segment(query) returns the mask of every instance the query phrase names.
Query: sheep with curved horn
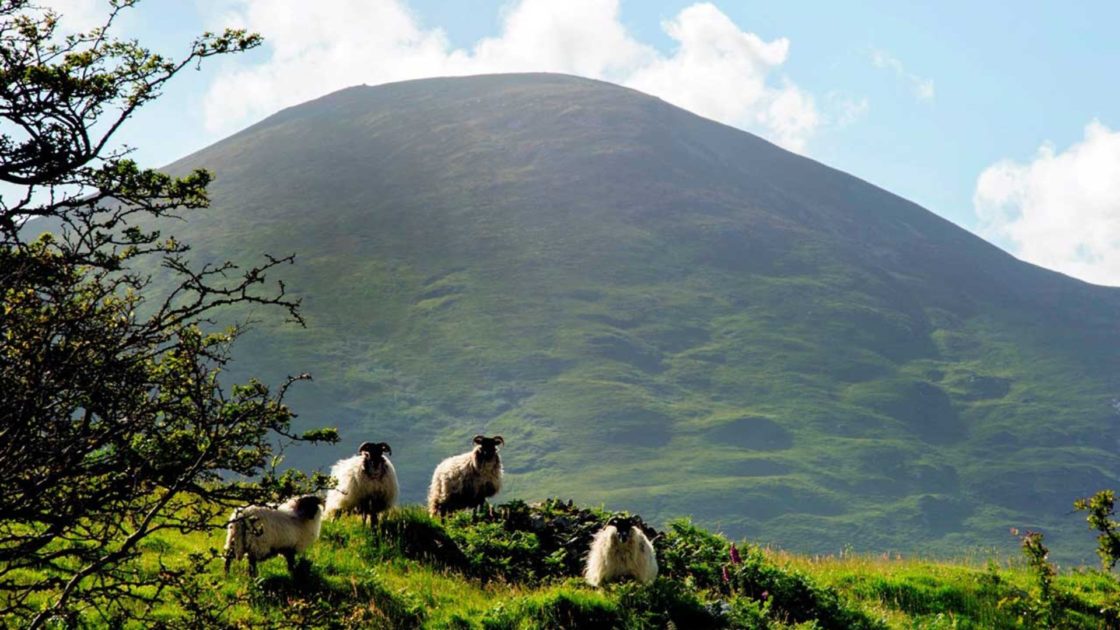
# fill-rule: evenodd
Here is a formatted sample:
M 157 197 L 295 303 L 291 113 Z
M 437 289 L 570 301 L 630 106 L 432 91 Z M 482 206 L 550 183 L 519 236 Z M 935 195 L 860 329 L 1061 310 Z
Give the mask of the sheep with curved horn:
M 478 434 L 473 440 L 474 447 L 471 451 L 444 459 L 434 471 L 428 495 L 428 507 L 431 515 L 441 517 L 456 510 L 477 508 L 485 504 L 486 500 L 500 491 L 503 473 L 499 450 L 505 440 L 499 435 L 489 438 Z
M 584 577 L 589 584 L 597 587 L 608 582 L 629 578 L 644 584 L 652 583 L 656 578 L 658 571 L 655 551 L 651 542 L 639 525 L 640 521 L 636 517 L 624 516 L 615 516 L 594 536 L 588 556 Z
M 363 522 L 368 518 L 371 524 L 376 524 L 380 513 L 394 507 L 400 492 L 395 468 L 387 456 L 392 454 L 391 446 L 384 442 L 379 443 L 365 442 L 359 447 L 357 455 L 336 462 L 331 469 L 331 476 L 337 484 L 327 494 L 325 513 L 328 518 L 337 518 L 339 514 L 355 512 L 362 516 Z

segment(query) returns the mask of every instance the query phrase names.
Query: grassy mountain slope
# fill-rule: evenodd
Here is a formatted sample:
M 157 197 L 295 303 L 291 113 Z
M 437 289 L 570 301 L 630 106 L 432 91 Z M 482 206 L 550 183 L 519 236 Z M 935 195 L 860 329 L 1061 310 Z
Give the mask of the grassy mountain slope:
M 297 252 L 300 259 L 284 278 L 305 300 L 308 330 L 266 321 L 237 348 L 238 369 L 275 378 L 306 369 L 316 377 L 293 401 L 308 425 L 338 424 L 345 444 L 291 454 L 291 464 L 321 469 L 365 439 L 391 442 L 406 499 L 418 500 L 438 459 L 465 449 L 476 432 L 504 434 L 509 497 L 534 498 L 563 493 L 587 502 L 634 508 L 656 522 L 687 514 L 736 536 L 806 551 L 948 549 L 1008 543 L 1007 526 L 1034 526 L 1080 536 L 1082 526 L 1068 512 L 1073 498 L 1117 483 L 1117 319 L 1120 291 L 1088 285 L 1023 263 L 912 203 L 829 168 L 629 89 L 561 75 L 498 75 L 351 88 L 281 112 L 170 167 L 173 172 L 201 166 L 215 171 L 214 207 L 202 218 L 167 229 L 194 247 L 198 261 Z
M 150 612 L 165 627 L 434 628 L 769 628 L 874 629 L 901 628 L 1099 628 L 1115 622 L 1118 587 L 1114 577 L 1094 570 L 1065 571 L 1054 580 L 1050 599 L 1041 599 L 1037 575 L 1021 561 L 979 563 L 983 558 L 946 562 L 882 555 L 801 556 L 740 543 L 734 556 L 727 539 L 679 519 L 654 537 L 660 570 L 658 580 L 647 587 L 625 582 L 593 590 L 579 578 L 588 541 L 610 515 L 555 500 L 531 506 L 516 502 L 497 507 L 493 515 L 461 513 L 440 524 L 415 505 L 392 511 L 372 533 L 355 518 L 325 522 L 320 539 L 292 576 L 280 558 L 263 562 L 259 579 L 248 578 L 243 560 L 223 578 L 219 553 L 224 533 L 181 535 L 166 530 L 147 542 L 137 575 L 163 570 L 177 576 L 170 587 L 158 595 Z M 116 607 L 86 610 L 80 622 L 91 627 L 112 626 Z

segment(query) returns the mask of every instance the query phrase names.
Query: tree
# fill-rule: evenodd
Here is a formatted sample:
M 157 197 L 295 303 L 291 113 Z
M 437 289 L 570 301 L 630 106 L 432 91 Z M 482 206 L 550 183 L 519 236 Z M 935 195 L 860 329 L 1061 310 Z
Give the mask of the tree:
M 1088 525 L 1099 532 L 1097 539 L 1098 543 L 1097 551 L 1102 563 L 1102 569 L 1107 572 L 1112 570 L 1120 559 L 1120 523 L 1113 519 L 1115 512 L 1115 494 L 1113 490 L 1107 489 L 1098 492 L 1091 497 L 1082 498 L 1075 501 L 1074 506 L 1076 511 L 1085 511 Z
M 86 33 L 62 35 L 57 14 L 21 0 L 0 1 L 0 191 L 0 480 L 0 617 L 27 619 L 31 627 L 84 615 L 105 621 L 143 618 L 149 606 L 178 575 L 176 567 L 141 570 L 136 562 L 143 541 L 161 530 L 199 531 L 213 528 L 232 506 L 293 492 L 308 483 L 298 475 L 275 475 L 276 456 L 292 441 L 336 440 L 333 430 L 292 433 L 293 414 L 283 401 L 289 386 L 307 376 L 295 376 L 273 390 L 257 380 L 227 389 L 219 380 L 242 325 L 220 329 L 213 323 L 219 308 L 253 303 L 279 309 L 302 326 L 298 301 L 288 296 L 282 282 L 268 282 L 268 274 L 294 257 L 268 258 L 250 269 L 227 263 L 192 266 L 188 246 L 152 227 L 163 217 L 184 217 L 208 204 L 209 173 L 200 170 L 179 178 L 139 166 L 111 144 L 114 134 L 139 108 L 159 97 L 161 88 L 178 73 L 213 56 L 247 50 L 260 44 L 257 36 L 236 30 L 201 35 L 181 58 L 170 59 L 112 36 L 114 20 L 138 0 L 113 0 L 103 26 Z M 150 279 L 160 266 L 160 288 Z

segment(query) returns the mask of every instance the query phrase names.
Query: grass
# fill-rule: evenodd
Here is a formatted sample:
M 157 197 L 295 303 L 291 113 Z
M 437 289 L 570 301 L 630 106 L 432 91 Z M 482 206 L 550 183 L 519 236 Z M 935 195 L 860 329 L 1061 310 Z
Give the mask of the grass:
M 624 582 L 593 590 L 580 579 L 583 549 L 610 513 L 552 500 L 531 507 L 517 501 L 496 507 L 492 514 L 458 514 L 440 524 L 415 505 L 391 511 L 373 531 L 353 517 L 324 523 L 320 540 L 302 559 L 295 575 L 289 575 L 283 559 L 266 560 L 257 579 L 248 578 L 245 563 L 236 563 L 229 576 L 223 575 L 216 551 L 223 542 L 223 531 L 188 536 L 165 532 L 145 542 L 145 555 L 134 569 L 141 572 L 194 565 L 196 569 L 162 595 L 149 620 L 172 627 L 321 627 L 529 629 L 534 628 L 724 628 L 1041 628 L 1035 578 L 1023 561 L 975 556 L 955 561 L 878 554 L 801 555 L 740 542 L 734 557 L 727 539 L 680 519 L 655 537 L 661 576 L 649 587 Z M 1111 627 L 1103 612 L 1120 599 L 1120 587 L 1114 577 L 1094 570 L 1063 570 L 1056 581 L 1055 616 L 1065 628 Z M 82 623 L 92 626 L 111 625 L 109 621 L 87 616 Z
M 780 567 L 812 575 L 817 581 L 862 604 L 865 610 L 881 615 L 891 627 L 970 628 L 1008 628 L 1028 625 L 1022 609 L 1035 588 L 1035 578 L 1020 558 L 1001 561 L 976 557 L 952 562 L 887 554 L 847 554 L 823 556 L 806 556 L 768 549 L 765 555 Z M 1063 592 L 1068 627 L 1113 627 L 1099 617 L 1101 610 L 1115 605 L 1118 589 L 1114 576 L 1093 569 L 1080 568 L 1063 572 L 1057 580 L 1058 589 Z
M 817 304 L 822 323 L 798 324 L 787 306 L 767 304 L 766 291 L 779 291 L 778 281 L 760 282 L 758 304 L 742 312 L 717 298 L 700 314 L 683 302 L 700 300 L 704 289 L 689 284 L 601 288 L 597 302 L 548 296 L 559 289 L 527 290 L 522 303 L 508 305 L 491 287 L 506 281 L 458 271 L 454 284 L 424 283 L 424 273 L 398 269 L 391 278 L 382 269 L 354 283 L 398 287 L 358 304 L 315 294 L 308 305 L 312 328 L 298 334 L 265 329 L 237 352 L 245 372 L 268 375 L 266 366 L 298 366 L 314 373 L 316 381 L 298 389 L 291 399 L 303 422 L 340 426 L 345 441 L 338 451 L 293 451 L 288 461 L 302 468 L 318 468 L 366 438 L 393 443 L 405 498 L 419 501 L 434 462 L 465 447 L 476 432 L 505 434 L 509 497 L 528 499 L 565 492 L 612 506 L 630 505 L 663 524 L 676 514 L 693 514 L 705 525 L 809 553 L 828 553 L 852 542 L 845 531 L 827 524 L 810 533 L 787 526 L 791 513 L 807 524 L 838 505 L 846 521 L 876 532 L 858 543 L 860 550 L 934 550 L 950 556 L 962 545 L 984 545 L 1011 526 L 1041 528 L 1058 534 L 1055 552 L 1066 560 L 1088 560 L 1075 552 L 1082 524 L 1066 515 L 1075 496 L 1115 485 L 1114 456 L 1099 449 L 1099 420 L 1107 411 L 1107 385 L 1096 376 L 1081 376 L 1076 360 L 1035 347 L 1034 331 L 974 320 L 961 322 L 955 334 L 970 334 L 977 344 L 966 352 L 945 346 L 924 356 L 893 355 L 879 343 L 822 321 L 848 317 L 848 311 Z M 367 307 L 383 331 L 362 331 L 351 316 Z M 957 499 L 953 510 L 922 510 L 916 506 L 945 496 Z M 750 419 L 765 419 L 778 430 L 752 438 Z M 290 279 L 290 286 L 322 286 L 317 272 Z M 587 452 L 596 452 L 610 465 L 586 467 Z M 431 284 L 462 291 L 428 298 Z M 644 313 L 638 295 L 660 296 Z M 446 310 L 431 310 L 432 301 L 452 300 Z M 891 528 L 877 527 L 885 514 L 895 516 Z M 819 283 L 798 290 L 830 294 Z
M 509 76 L 438 80 L 347 90 L 295 108 L 176 164 L 214 170 L 213 208 L 163 230 L 189 244 L 198 262 L 297 252 L 297 264 L 282 271 L 291 295 L 303 298 L 308 329 L 284 325 L 258 312 L 259 327 L 235 346 L 232 379 L 254 374 L 272 383 L 306 370 L 316 379 L 294 389 L 289 400 L 303 427 L 338 426 L 344 441 L 336 448 L 295 449 L 286 462 L 302 469 L 322 469 L 366 440 L 390 442 L 406 500 L 420 501 L 436 462 L 467 447 L 474 433 L 505 434 L 508 481 L 503 497 L 531 500 L 560 493 L 596 503 L 639 510 L 659 525 L 687 513 L 706 526 L 808 553 L 895 550 L 955 555 L 962 546 L 997 545 L 1012 554 L 1015 542 L 999 537 L 1010 527 L 1033 527 L 1053 534 L 1055 556 L 1085 562 L 1082 522 L 1068 513 L 1073 499 L 1120 484 L 1114 380 L 1120 369 L 1116 290 L 1089 286 L 1022 264 L 898 197 L 635 93 L 566 76 Z M 748 421 L 762 419 L 775 431 L 756 433 Z

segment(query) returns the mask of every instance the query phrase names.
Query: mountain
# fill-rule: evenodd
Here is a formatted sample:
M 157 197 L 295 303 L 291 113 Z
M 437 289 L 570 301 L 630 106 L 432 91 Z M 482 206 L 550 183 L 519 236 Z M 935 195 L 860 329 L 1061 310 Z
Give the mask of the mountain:
M 466 449 L 475 433 L 504 434 L 508 498 L 566 497 L 639 512 L 653 522 L 686 514 L 729 534 L 809 552 L 855 549 L 939 552 L 1011 544 L 1009 526 L 1043 528 L 1087 553 L 1087 531 L 1070 509 L 1075 498 L 1118 483 L 1120 290 L 1094 286 L 1026 264 L 911 202 L 753 136 L 616 85 L 562 75 L 526 74 L 433 79 L 346 89 L 284 111 L 168 167 L 173 173 L 200 167 L 215 171 L 212 210 L 167 230 L 193 246 L 196 261 L 298 253 L 283 279 L 305 300 L 307 330 L 266 319 L 235 350 L 238 371 L 275 380 L 302 370 L 315 375 L 292 400 L 303 424 L 339 426 L 344 443 L 293 452 L 289 464 L 322 469 L 366 439 L 392 443 L 405 500 L 420 500 L 438 459 Z

